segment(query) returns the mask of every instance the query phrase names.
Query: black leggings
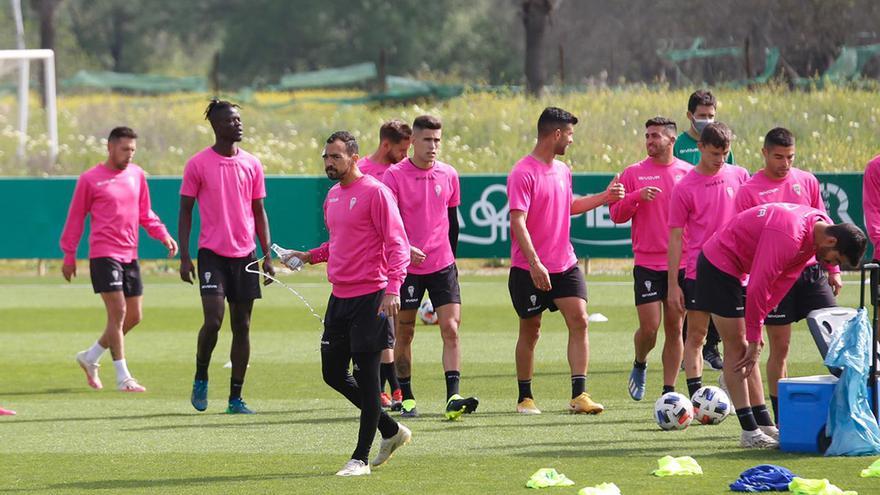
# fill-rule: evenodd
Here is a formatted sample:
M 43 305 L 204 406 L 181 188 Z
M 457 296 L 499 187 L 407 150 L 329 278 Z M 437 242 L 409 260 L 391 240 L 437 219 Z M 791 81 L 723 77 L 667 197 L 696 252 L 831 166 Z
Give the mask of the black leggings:
M 353 404 L 361 410 L 360 423 L 357 446 L 350 458 L 367 462 L 371 445 L 374 439 L 377 426 L 383 438 L 389 438 L 398 432 L 398 424 L 381 408 L 380 397 L 380 382 L 379 378 L 381 351 L 358 353 L 351 353 L 346 346 L 335 349 L 322 350 L 322 374 L 325 382 L 348 399 Z M 349 362 L 354 361 L 354 376 L 349 372 Z

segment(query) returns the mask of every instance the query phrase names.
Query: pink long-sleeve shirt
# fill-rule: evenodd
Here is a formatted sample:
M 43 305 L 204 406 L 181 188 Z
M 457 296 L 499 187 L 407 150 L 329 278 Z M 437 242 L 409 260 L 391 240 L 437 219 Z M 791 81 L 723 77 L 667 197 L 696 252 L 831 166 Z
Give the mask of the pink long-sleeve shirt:
M 408 240 L 398 208 L 389 189 L 373 177 L 365 175 L 347 186 L 336 184 L 330 189 L 324 203 L 325 220 L 329 233 L 329 241 L 309 251 L 312 263 L 327 261 L 328 278 L 332 285 L 332 295 L 341 298 L 350 298 L 372 293 L 384 288 L 387 294 L 399 295 L 400 287 L 404 281 L 410 257 Z
M 166 228 L 157 215 L 152 211 L 149 190 L 144 172 L 138 165 L 130 164 L 123 170 L 110 169 L 102 164 L 98 164 L 82 174 L 77 182 L 60 242 L 65 264 L 74 264 L 78 245 L 83 232 L 86 215 L 90 215 L 89 258 L 109 257 L 124 263 L 129 263 L 138 257 L 139 226 L 143 226 L 151 237 L 163 241 L 170 236 Z
M 694 166 L 677 158 L 670 164 L 661 164 L 649 157 L 642 161 L 627 167 L 621 175 L 620 180 L 627 192 L 624 198 L 610 206 L 610 217 L 616 224 L 632 220 L 631 234 L 635 265 L 658 271 L 667 271 L 667 255 L 669 232 L 667 227 L 669 208 L 669 201 L 674 187 Z M 653 186 L 660 189 L 652 201 L 641 200 L 642 189 Z M 682 256 L 680 268 L 686 265 L 686 257 Z
M 758 171 L 744 184 L 740 188 L 736 197 L 736 210 L 740 212 L 758 205 L 783 202 L 808 206 L 827 213 L 824 202 L 821 197 L 819 181 L 813 174 L 796 168 L 791 168 L 784 179 L 774 179 L 768 176 L 763 169 Z M 831 273 L 840 273 L 840 267 L 831 265 L 827 270 Z M 808 267 L 818 262 L 814 259 L 809 262 Z
M 718 269 L 741 280 L 749 276 L 745 310 L 746 337 L 749 342 L 760 342 L 762 338 L 762 327 L 767 314 L 778 305 L 794 284 L 802 271 L 816 254 L 813 236 L 815 225 L 818 221 L 832 223 L 826 213 L 811 207 L 787 203 L 772 203 L 754 207 L 737 214 L 724 229 L 715 234 L 703 247 L 703 255 Z
M 880 154 L 869 162 L 866 168 L 863 179 L 863 202 L 865 219 L 865 223 L 867 234 L 874 247 L 874 259 L 880 258 Z

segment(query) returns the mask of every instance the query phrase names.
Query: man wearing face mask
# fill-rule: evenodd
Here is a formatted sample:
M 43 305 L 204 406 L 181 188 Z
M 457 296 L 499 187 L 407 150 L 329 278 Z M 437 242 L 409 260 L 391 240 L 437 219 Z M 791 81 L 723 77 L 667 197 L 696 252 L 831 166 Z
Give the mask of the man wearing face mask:
M 713 94 L 709 90 L 700 89 L 691 94 L 688 101 L 687 119 L 691 124 L 689 128 L 678 136 L 673 149 L 673 153 L 675 157 L 696 166 L 700 162 L 701 154 L 698 144 L 703 129 L 709 124 L 715 122 L 717 101 Z M 714 325 L 711 320 L 703 353 L 704 360 L 715 370 L 721 370 L 723 363 L 718 347 L 721 339 Z M 734 156 L 731 150 L 726 159 L 726 163 L 735 164 Z M 682 332 L 685 340 L 687 335 L 687 324 Z

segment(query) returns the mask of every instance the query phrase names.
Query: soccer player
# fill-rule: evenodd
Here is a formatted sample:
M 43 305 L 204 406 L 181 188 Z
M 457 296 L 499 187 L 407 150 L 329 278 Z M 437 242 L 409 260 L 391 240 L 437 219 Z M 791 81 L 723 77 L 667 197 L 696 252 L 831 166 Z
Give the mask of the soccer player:
M 668 286 L 667 301 L 670 307 L 678 311 L 687 310 L 687 336 L 685 340 L 684 360 L 689 398 L 702 386 L 703 357 L 701 352 L 709 325 L 709 313 L 696 302 L 695 292 L 697 259 L 703 244 L 735 214 L 735 195 L 740 186 L 749 178 L 749 174 L 744 168 L 726 163 L 733 132 L 724 124 L 717 122 L 708 125 L 703 129 L 698 146 L 702 154 L 698 165 L 676 185 L 671 196 L 668 219 L 669 234 L 668 251 Z M 679 266 L 683 256 L 682 248 L 686 243 L 686 271 L 683 289 L 678 279 Z
M 683 132 L 677 137 L 673 152 L 676 157 L 694 165 L 699 163 L 701 154 L 698 144 L 701 132 L 709 124 L 716 120 L 717 101 L 714 95 L 708 90 L 700 89 L 691 94 L 688 101 L 688 110 L 686 115 L 690 125 L 687 130 Z M 721 370 L 723 365 L 718 348 L 720 338 L 717 331 L 710 320 L 706 343 L 703 348 L 703 358 L 714 370 Z M 730 164 L 735 164 L 733 152 L 731 150 L 725 161 Z M 687 328 L 683 332 L 686 341 Z
M 180 276 L 183 281 L 192 284 L 195 271 L 189 249 L 193 205 L 197 200 L 201 224 L 198 242 L 198 277 L 204 320 L 198 336 L 195 377 L 191 397 L 192 406 L 199 411 L 207 410 L 208 368 L 225 312 L 224 298 L 229 301 L 232 335 L 230 358 L 232 365 L 227 414 L 252 414 L 241 396 L 250 353 L 249 331 L 254 300 L 261 297 L 259 275 L 245 271 L 246 266 L 256 261 L 254 233 L 258 236 L 265 259 L 262 266 L 264 274 L 272 276 L 274 272 L 269 253 L 270 237 L 268 218 L 264 207 L 265 187 L 263 168 L 258 159 L 238 146 L 244 132 L 238 105 L 214 98 L 205 110 L 205 118 L 210 121 L 215 137 L 215 143 L 191 157 L 185 166 L 181 191 L 179 222 L 179 235 L 181 246 Z M 272 281 L 267 277 L 263 284 L 268 284 Z
M 116 373 L 116 383 L 118 390 L 126 392 L 146 392 L 145 388 L 132 377 L 127 366 L 124 349 L 124 336 L 140 322 L 142 315 L 143 286 L 138 261 L 139 226 L 143 226 L 151 237 L 160 241 L 167 248 L 169 259 L 177 253 L 177 244 L 157 215 L 152 211 L 149 190 L 143 169 L 131 162 L 136 152 L 136 133 L 128 127 L 115 127 L 110 134 L 107 142 L 108 158 L 82 174 L 77 182 L 60 242 L 64 256 L 62 274 L 69 283 L 76 274 L 76 251 L 82 235 L 86 216 L 90 216 L 89 255 L 90 274 L 94 292 L 100 294 L 106 308 L 107 320 L 103 334 L 90 348 L 76 354 L 76 361 L 85 373 L 88 385 L 94 389 L 103 389 L 98 370 L 100 357 L 109 347 Z
M 763 403 L 763 388 L 760 381 L 746 383 L 746 378 L 758 373 L 757 365 L 763 344 L 762 326 L 771 309 L 779 305 L 814 258 L 828 265 L 857 265 L 864 254 L 867 238 L 856 226 L 849 224 L 834 225 L 823 211 L 806 206 L 784 203 L 772 203 L 751 208 L 736 215 L 727 225 L 705 244 L 698 262 L 697 289 L 697 303 L 710 312 L 723 338 L 726 384 L 742 428 L 741 446 L 748 448 L 774 448 L 778 446 L 778 431 L 775 427 L 762 425 L 759 416 L 769 416 Z M 744 301 L 741 283 L 749 275 L 748 289 Z
M 516 363 L 519 394 L 516 412 L 524 414 L 540 414 L 531 389 L 534 366 L 534 351 L 539 338 L 543 310 L 561 311 L 569 331 L 567 355 L 571 374 L 571 398 L 568 409 L 572 413 L 599 414 L 605 407 L 594 401 L 586 391 L 586 377 L 589 359 L 587 304 L 587 288 L 570 240 L 570 217 L 624 198 L 625 189 L 616 176 L 604 192 L 573 199 L 571 169 L 554 157 L 564 155 L 567 147 L 573 142 L 574 125 L 579 121 L 574 115 L 560 108 L 548 107 L 540 115 L 537 125 L 537 142 L 531 153 L 516 163 L 507 179 L 507 186 L 511 223 L 511 266 L 508 285 L 513 306 L 520 319 L 516 353 Z
M 655 117 L 645 123 L 645 141 L 648 157 L 642 161 L 626 168 L 620 178 L 620 182 L 628 192 L 624 198 L 610 206 L 611 219 L 617 224 L 632 220 L 631 234 L 634 257 L 633 271 L 636 308 L 640 325 L 634 335 L 635 356 L 628 386 L 631 399 L 638 401 L 644 399 L 648 353 L 655 347 L 658 330 L 662 320 L 666 337 L 663 349 L 663 393 L 674 391 L 683 353 L 682 330 L 683 312 L 672 308 L 666 300 L 668 270 L 667 266 L 669 198 L 675 185 L 693 169 L 692 165 L 674 157 L 672 151 L 677 131 L 675 122 L 663 117 Z M 685 263 L 683 258 L 678 265 L 679 285 L 683 284 Z
M 412 140 L 412 130 L 408 124 L 396 119 L 384 123 L 380 128 L 379 137 L 379 146 L 373 154 L 362 158 L 357 162 L 357 166 L 364 175 L 369 175 L 381 181 L 385 173 L 390 167 L 406 158 Z M 380 378 L 380 399 L 383 407 L 396 411 L 401 409 L 403 398 L 395 368 L 393 349 L 385 349 L 382 354 Z M 386 381 L 390 385 L 391 395 L 386 394 L 384 390 Z M 396 325 L 392 319 L 392 329 Z
M 395 347 L 396 365 L 403 394 L 402 417 L 416 417 L 418 413 L 412 387 L 412 348 L 417 310 L 426 291 L 437 314 L 443 346 L 442 359 L 446 384 L 445 417 L 451 420 L 459 419 L 463 413 L 473 413 L 478 406 L 478 399 L 471 397 L 465 398 L 460 395 L 461 363 L 459 340 L 459 329 L 461 318 L 461 300 L 455 256 L 459 229 L 457 208 L 460 203 L 459 177 L 455 168 L 437 159 L 442 136 L 442 122 L 436 117 L 425 115 L 415 118 L 413 125 L 413 155 L 388 169 L 383 179 L 398 205 L 410 245 L 411 258 L 403 288 L 401 308 L 397 323 Z
M 769 356 L 766 366 L 766 373 L 775 420 L 778 424 L 778 401 L 777 388 L 778 380 L 787 376 L 787 360 L 791 335 L 791 324 L 804 318 L 813 310 L 836 306 L 835 298 L 842 286 L 839 266 L 828 267 L 828 275 L 815 259 L 811 259 L 790 290 L 778 305 L 767 316 L 765 321 L 769 340 Z M 765 137 L 762 152 L 765 164 L 764 168 L 755 173 L 739 190 L 736 197 L 736 210 L 740 212 L 758 205 L 770 203 L 788 203 L 806 205 L 824 212 L 826 208 L 820 194 L 818 179 L 810 173 L 793 167 L 795 156 L 795 136 L 787 129 L 779 127 L 770 130 Z
M 863 179 L 863 201 L 866 230 L 874 248 L 874 259 L 880 259 L 880 154 L 871 160 L 867 165 Z
M 358 442 L 350 460 L 336 474 L 340 476 L 370 475 L 369 450 L 378 427 L 382 437 L 379 452 L 371 463 L 375 468 L 386 462 L 398 448 L 410 441 L 411 431 L 395 421 L 381 408 L 379 394 L 381 352 L 392 346 L 394 337 L 390 319 L 397 315 L 400 305 L 400 287 L 404 280 L 410 256 L 408 241 L 399 212 L 391 193 L 381 182 L 363 174 L 356 165 L 358 158 L 358 144 L 351 132 L 337 131 L 327 139 L 323 154 L 324 166 L 327 177 L 339 182 L 331 188 L 324 203 L 324 214 L 330 240 L 307 252 L 294 251 L 285 260 L 294 255 L 305 263 L 327 262 L 327 272 L 332 288 L 324 321 L 324 333 L 321 338 L 322 371 L 325 382 L 340 393 L 361 410 Z M 349 371 L 349 364 L 354 361 L 354 377 Z

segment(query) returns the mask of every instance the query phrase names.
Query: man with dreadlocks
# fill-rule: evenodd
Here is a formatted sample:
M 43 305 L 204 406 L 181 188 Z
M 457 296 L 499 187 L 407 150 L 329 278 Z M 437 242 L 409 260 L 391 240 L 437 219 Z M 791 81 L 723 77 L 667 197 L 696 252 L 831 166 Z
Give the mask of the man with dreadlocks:
M 244 133 L 238 105 L 214 98 L 207 107 L 204 117 L 211 123 L 216 143 L 194 155 L 185 166 L 181 191 L 179 227 L 181 262 L 180 275 L 183 281 L 192 284 L 195 271 L 189 248 L 193 205 L 198 200 L 201 224 L 198 242 L 198 274 L 204 319 L 198 338 L 195 378 L 191 398 L 192 406 L 199 411 L 207 410 L 208 368 L 225 312 L 224 296 L 229 303 L 232 330 L 231 357 L 232 366 L 230 394 L 226 414 L 251 414 L 241 395 L 250 354 L 249 329 L 254 299 L 261 297 L 258 274 L 245 271 L 246 266 L 256 260 L 254 233 L 258 236 L 265 259 L 261 267 L 267 276 L 263 284 L 268 285 L 274 272 L 269 256 L 270 236 L 268 220 L 264 206 L 265 184 L 262 166 L 258 158 L 237 147 Z

